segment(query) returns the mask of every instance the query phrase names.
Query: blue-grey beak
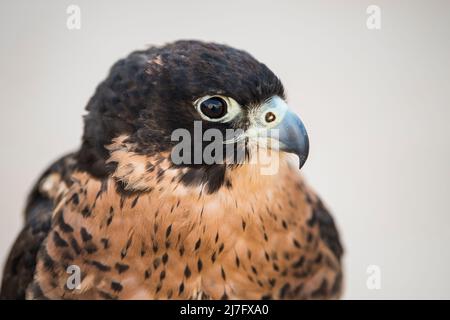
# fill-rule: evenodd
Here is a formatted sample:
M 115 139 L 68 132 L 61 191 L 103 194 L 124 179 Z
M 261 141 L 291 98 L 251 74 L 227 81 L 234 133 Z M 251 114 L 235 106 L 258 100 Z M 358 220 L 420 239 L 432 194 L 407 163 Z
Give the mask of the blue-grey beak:
M 282 120 L 275 128 L 279 130 L 279 150 L 287 152 L 296 154 L 299 158 L 299 168 L 301 169 L 307 159 L 309 152 L 309 141 L 307 133 L 304 125 L 298 116 L 294 112 L 287 110 L 286 114 Z

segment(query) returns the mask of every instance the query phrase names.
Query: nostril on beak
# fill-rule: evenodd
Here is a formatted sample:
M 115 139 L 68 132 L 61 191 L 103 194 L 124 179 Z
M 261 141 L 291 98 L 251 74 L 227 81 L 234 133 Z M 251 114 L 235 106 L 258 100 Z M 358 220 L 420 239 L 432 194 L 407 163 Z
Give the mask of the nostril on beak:
M 267 112 L 265 116 L 265 121 L 268 123 L 270 123 L 276 120 L 276 117 L 274 113 L 272 112 Z

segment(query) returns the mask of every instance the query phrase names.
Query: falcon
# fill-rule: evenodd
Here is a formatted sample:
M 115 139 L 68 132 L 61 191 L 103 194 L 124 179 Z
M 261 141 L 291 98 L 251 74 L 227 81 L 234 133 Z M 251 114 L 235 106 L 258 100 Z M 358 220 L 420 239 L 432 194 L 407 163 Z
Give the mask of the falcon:
M 12 248 L 3 273 L 1 299 L 332 299 L 340 297 L 343 281 L 341 262 L 343 251 L 333 219 L 323 202 L 306 183 L 299 172 L 309 153 L 309 141 L 302 120 L 288 107 L 282 83 L 273 72 L 246 52 L 224 45 L 194 41 L 178 41 L 166 45 L 133 52 L 113 65 L 108 76 L 98 87 L 87 105 L 81 146 L 77 151 L 61 157 L 44 172 L 30 193 L 25 210 L 25 223 Z M 212 151 L 215 161 L 195 160 L 195 148 L 205 151 L 212 139 L 205 139 L 208 129 L 225 136 L 230 129 L 240 133 L 221 141 L 219 145 L 244 155 L 240 158 Z M 174 161 L 174 149 L 181 143 L 172 137 L 177 130 L 193 135 L 197 124 L 201 125 L 201 139 L 179 153 L 184 161 Z M 277 163 L 275 172 L 263 175 L 261 161 L 253 161 L 260 150 L 266 150 Z M 275 129 L 278 135 L 265 135 Z

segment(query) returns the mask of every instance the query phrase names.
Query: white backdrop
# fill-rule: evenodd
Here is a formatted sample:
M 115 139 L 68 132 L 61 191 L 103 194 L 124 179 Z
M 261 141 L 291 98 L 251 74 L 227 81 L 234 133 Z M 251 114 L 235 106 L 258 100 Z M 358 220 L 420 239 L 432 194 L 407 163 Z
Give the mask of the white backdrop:
M 449 201 L 450 191 L 449 148 L 450 92 L 450 1 L 267 1 L 263 0 L 245 1 L 80 1 L 1 1 L 0 16 L 0 196 L 0 263 L 4 263 L 10 246 L 21 226 L 21 215 L 26 195 L 35 179 L 50 162 L 79 145 L 85 104 L 112 64 L 131 51 L 152 44 L 161 44 L 178 39 L 192 38 L 224 43 L 249 51 L 281 77 L 287 90 L 289 102 L 303 118 L 311 137 L 311 155 L 303 170 L 308 179 L 333 211 L 345 245 L 345 298 L 450 298 Z M 81 30 L 68 30 L 66 9 L 72 3 L 81 8 Z M 369 30 L 366 25 L 368 5 L 378 5 L 381 10 L 381 30 Z M 381 289 L 372 291 L 366 286 L 369 265 L 379 266 L 381 273 Z

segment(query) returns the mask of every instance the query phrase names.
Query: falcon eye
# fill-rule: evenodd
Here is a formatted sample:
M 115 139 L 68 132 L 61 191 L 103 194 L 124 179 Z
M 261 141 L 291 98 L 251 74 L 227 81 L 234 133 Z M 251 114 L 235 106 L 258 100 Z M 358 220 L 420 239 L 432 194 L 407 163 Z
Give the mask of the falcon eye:
M 237 101 L 230 97 L 219 95 L 208 95 L 197 99 L 193 103 L 197 111 L 203 119 L 212 122 L 217 122 L 226 123 L 232 121 L 236 117 L 242 113 L 242 109 Z
M 200 110 L 207 118 L 214 119 L 219 119 L 223 117 L 227 112 L 227 104 L 225 100 L 220 97 L 210 97 L 200 103 Z

